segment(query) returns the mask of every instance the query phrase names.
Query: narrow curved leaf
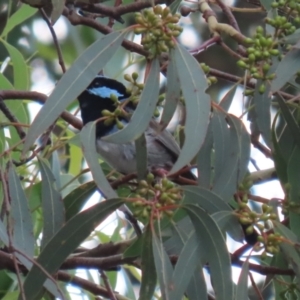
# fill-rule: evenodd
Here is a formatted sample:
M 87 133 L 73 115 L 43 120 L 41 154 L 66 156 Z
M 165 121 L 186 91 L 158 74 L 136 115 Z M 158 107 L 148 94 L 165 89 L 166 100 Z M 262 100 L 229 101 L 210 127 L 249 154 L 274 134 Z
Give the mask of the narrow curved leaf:
M 119 131 L 108 136 L 103 137 L 103 141 L 104 140 L 115 143 L 119 143 L 121 144 L 135 140 L 147 129 L 151 119 L 153 118 L 153 114 L 158 100 L 159 90 L 159 80 L 160 68 L 158 59 L 154 59 L 151 63 L 151 67 L 143 90 L 140 99 L 139 103 L 132 116 L 128 125 L 123 129 Z
M 29 69 L 27 65 L 23 56 L 19 50 L 3 40 L 2 41 L 3 45 L 5 46 L 8 52 L 11 59 L 12 64 L 14 71 L 14 77 L 13 75 L 14 81 L 14 85 L 15 89 L 19 89 L 24 90 L 28 89 L 29 85 Z
M 42 244 L 44 247 L 47 243 L 64 224 L 65 219 L 64 216 L 64 206 L 61 197 L 61 195 L 58 191 L 55 185 L 55 180 L 54 176 L 49 167 L 46 160 L 38 157 L 42 180 L 42 205 L 44 224 L 42 242 Z
M 258 80 L 255 90 L 252 103 L 253 103 L 254 107 L 254 113 L 256 120 L 255 120 L 259 130 L 265 142 L 270 149 L 272 145 L 271 142 L 271 96 L 269 96 L 270 87 L 267 84 L 266 90 L 262 95 L 259 91 L 259 88 L 262 83 L 262 80 Z
M 247 258 L 243 264 L 238 282 L 236 290 L 236 299 L 249 299 L 248 294 L 248 278 L 249 266 L 249 262 Z
M 20 24 L 21 24 L 26 20 L 32 16 L 37 12 L 37 9 L 32 7 L 28 5 L 22 4 L 20 8 L 12 15 L 10 16 L 2 33 L 1 36 L 2 37 L 6 36 L 10 31 Z
M 56 271 L 67 257 L 69 255 L 73 252 L 106 217 L 114 211 L 122 204 L 122 200 L 118 199 L 109 199 L 111 200 L 99 203 L 80 213 L 67 222 L 65 226 L 61 228 L 51 240 L 47 244 L 37 259 L 37 263 L 42 266 L 45 270 L 51 274 Z M 24 292 L 27 299 L 35 299 L 42 287 L 46 279 L 46 275 L 40 270 L 38 266 L 34 265 L 26 277 L 24 284 Z
M 199 239 L 195 238 L 195 234 L 191 234 L 189 238 L 186 242 L 178 258 L 172 277 L 172 286 L 173 288 L 170 293 L 170 299 L 175 300 L 181 300 L 183 296 L 194 273 L 194 270 L 198 267 L 199 263 Z
M 98 155 L 96 150 L 95 139 L 96 134 L 95 127 L 95 122 L 90 122 L 84 126 L 80 133 L 80 138 L 84 155 L 89 166 L 95 182 L 100 190 L 106 198 L 113 198 L 118 197 L 116 193 L 112 188 L 106 178 L 98 161 Z
M 85 50 L 81 56 L 77 59 L 63 76 L 46 102 L 36 117 L 30 128 L 26 137 L 23 152 L 24 154 L 34 142 L 36 138 L 46 130 L 59 116 L 63 111 L 90 83 L 119 48 L 124 38 L 124 32 L 113 32 L 93 43 L 90 47 Z
M 154 234 L 153 233 L 152 239 L 152 243 L 153 253 L 156 271 L 160 286 L 161 293 L 162 295 L 162 299 L 166 300 L 173 299 L 170 297 L 170 293 L 172 286 L 171 282 L 172 278 L 173 268 L 168 255 L 167 254 L 164 248 L 164 246 L 161 240 Z
M 229 138 L 230 144 L 228 142 L 229 150 L 226 162 L 223 166 L 222 172 L 216 181 L 213 187 L 213 191 L 223 198 L 223 200 L 227 202 L 230 200 L 237 187 L 239 183 L 243 178 L 247 171 L 249 159 L 250 159 L 250 139 L 249 135 L 246 130 L 244 125 L 239 119 L 232 115 L 228 115 L 228 123 L 230 126 L 230 131 Z
M 173 173 L 179 170 L 190 162 L 196 155 L 200 149 L 205 139 L 210 115 L 210 97 L 204 92 L 207 88 L 207 81 L 204 73 L 196 59 L 182 46 L 176 43 L 176 47 L 170 51 L 170 55 L 174 62 L 176 62 L 176 68 L 180 81 L 182 92 L 185 99 L 186 107 L 186 120 L 184 132 L 185 134 L 185 140 L 180 154 L 170 173 Z
M 12 236 L 13 244 L 20 250 L 30 257 L 33 257 L 34 253 L 35 240 L 33 234 L 33 226 L 31 216 L 28 205 L 27 199 L 19 178 L 12 164 L 10 163 L 8 173 L 8 181 L 9 193 L 11 201 L 11 205 L 10 214 L 12 229 Z
M 238 83 L 234 84 L 224 96 L 221 101 L 220 100 L 219 106 L 226 111 L 228 111 L 232 103 L 234 96 L 236 92 L 237 87 L 240 83 L 241 82 L 236 82 Z
M 83 184 L 78 187 L 71 192 L 63 199 L 64 207 L 66 214 L 66 220 L 68 220 L 79 212 L 84 205 L 97 189 L 97 187 L 94 181 L 90 181 Z
M 204 143 L 198 153 L 197 158 L 197 166 L 198 176 L 197 180 L 198 182 L 198 186 L 210 189 L 211 188 L 212 174 L 212 160 L 213 140 L 214 142 L 213 137 L 212 122 L 210 122 L 207 131 Z
M 51 23 L 53 26 L 62 14 L 63 10 L 65 6 L 65 0 L 52 0 L 52 9 L 50 17 L 51 21 Z
M 242 243 L 244 239 L 244 234 L 240 224 L 237 217 L 234 215 L 232 211 L 220 211 L 213 214 L 212 213 L 212 217 L 218 225 L 220 229 L 226 231 L 235 241 L 240 242 Z
M 212 281 L 214 284 L 214 290 L 217 300 L 223 300 L 234 299 L 234 293 L 233 284 L 231 276 L 231 262 L 224 238 L 220 230 L 214 221 L 205 211 L 196 205 L 186 204 L 184 207 L 192 221 L 198 238 L 204 250 L 210 269 Z
M 207 189 L 201 187 L 193 186 L 184 186 L 182 187 L 185 193 L 184 202 L 184 204 L 192 204 L 197 205 L 211 214 L 214 213 L 221 211 L 232 211 L 228 204 L 223 201 L 217 194 Z
M 186 293 L 189 300 L 199 300 L 199 299 L 203 300 L 207 300 L 208 298 L 207 288 L 205 278 L 204 276 L 202 267 L 197 267 L 195 270 L 193 275 L 187 288 Z
M 147 159 L 147 151 L 145 134 L 142 134 L 136 141 L 135 139 L 136 156 L 137 166 L 137 170 L 138 180 L 140 180 L 145 179 L 145 178 L 147 174 L 147 166 L 148 168 Z
M 9 246 L 9 241 L 7 233 L 7 230 L 3 222 L 0 219 L 0 234 L 1 246 L 2 244 L 2 243 L 7 246 Z
M 171 56 L 169 60 L 168 66 L 167 69 L 167 78 L 166 95 L 164 107 L 163 111 L 159 125 L 160 131 L 164 130 L 168 125 L 172 118 L 176 110 L 180 97 L 180 83 L 177 70 L 176 69 L 176 63 L 172 60 L 175 59 Z
M 227 162 L 230 151 L 232 146 L 230 138 L 230 131 L 227 124 L 226 119 L 227 115 L 223 112 L 218 110 L 214 110 L 213 117 L 211 121 L 212 125 L 213 134 L 214 140 L 214 174 L 213 183 L 217 182 L 224 171 L 224 168 Z
M 143 240 L 142 244 L 141 263 L 142 279 L 139 297 L 139 300 L 152 299 L 155 289 L 157 282 L 157 276 L 155 268 L 153 252 L 152 243 L 153 235 L 152 237 L 151 227 L 148 225 L 143 235 L 142 240 Z M 139 242 L 139 240 L 136 241 Z
M 280 95 L 278 98 L 278 102 L 283 116 L 285 120 L 295 142 L 300 149 L 300 128 L 297 123 L 293 115 L 290 110 L 289 110 L 287 105 Z
M 299 194 L 300 196 L 300 187 L 299 183 L 300 177 L 300 162 L 299 158 L 300 154 L 300 148 L 296 146 L 290 157 L 288 162 L 287 171 L 289 186 L 290 186 L 288 192 L 289 201 L 299 207 L 300 203 Z M 299 240 L 300 234 L 299 230 L 300 226 L 299 213 L 297 209 L 293 210 L 293 208 L 289 209 L 289 227 L 297 236 Z
M 290 78 L 298 72 L 300 68 L 300 63 L 299 56 L 300 50 L 296 48 L 292 48 L 287 54 L 285 54 L 283 59 L 282 59 L 278 65 L 276 72 L 276 78 L 272 81 L 271 85 L 271 89 L 272 93 L 274 93 L 283 87 L 290 79 Z

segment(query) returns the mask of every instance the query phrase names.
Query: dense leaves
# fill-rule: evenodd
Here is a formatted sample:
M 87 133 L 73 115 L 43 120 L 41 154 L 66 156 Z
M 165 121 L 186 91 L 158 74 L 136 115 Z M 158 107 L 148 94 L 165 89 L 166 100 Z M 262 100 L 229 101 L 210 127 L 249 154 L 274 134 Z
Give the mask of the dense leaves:
M 300 8 L 294 1 L 262 1 L 261 6 L 250 11 L 255 17 L 248 25 L 249 11 L 237 2 L 233 8 L 218 0 L 214 5 L 205 1 L 198 6 L 180 1 L 160 1 L 161 5 L 145 1 L 101 1 L 51 1 L 25 0 L 20 2 L 5 0 L 0 7 L 0 299 L 72 299 L 79 294 L 88 299 L 147 300 L 252 299 L 252 292 L 259 299 L 298 299 L 300 287 L 299 227 L 300 223 L 300 172 L 299 47 Z M 93 122 L 82 125 L 77 98 L 89 85 L 87 93 L 94 101 L 90 110 Z M 119 173 L 97 153 L 100 144 L 113 159 L 113 163 L 138 165 L 136 172 Z M 90 86 L 96 76 L 112 77 L 123 83 L 125 88 L 115 81 L 113 86 Z M 266 277 L 263 285 L 255 275 L 255 271 Z M 247 17 L 235 19 L 234 8 Z M 263 11 L 268 15 L 263 21 L 256 16 Z M 220 9 L 228 19 L 221 23 Z M 104 127 L 109 132 L 98 141 Z M 232 266 L 238 267 L 240 271 L 237 276 Z M 81 109 L 87 104 L 80 98 Z M 97 109 L 104 104 L 110 109 Z M 33 103 L 41 104 L 40 111 Z M 204 18 L 193 17 L 200 13 Z

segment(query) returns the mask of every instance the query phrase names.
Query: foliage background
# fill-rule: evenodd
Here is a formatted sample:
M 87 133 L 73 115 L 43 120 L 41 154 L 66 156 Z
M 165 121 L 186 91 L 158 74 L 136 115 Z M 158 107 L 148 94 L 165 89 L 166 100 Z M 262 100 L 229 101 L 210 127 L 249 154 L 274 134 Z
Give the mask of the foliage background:
M 155 82 L 159 61 L 163 76 L 171 83 L 176 74 L 165 74 L 166 55 L 146 63 L 146 51 L 139 45 L 139 37 L 131 33 L 125 37 L 132 41 L 121 47 L 111 47 L 117 51 L 107 62 L 100 50 L 106 43 L 98 39 L 106 35 L 121 42 L 121 38 L 107 33 L 130 27 L 135 23 L 134 12 L 150 7 L 152 3 L 110 1 L 100 4 L 89 4 L 84 1 L 72 3 L 32 1 L 2 1 L 1 6 L 0 30 L 1 34 L 0 52 L 1 70 L 0 76 L 1 206 L 0 238 L 2 243 L 0 254 L 0 290 L 2 299 L 76 298 L 70 292 L 70 283 L 80 288 L 83 299 L 97 296 L 112 299 L 150 299 L 155 289 L 155 298 L 172 299 L 273 299 L 299 299 L 298 209 L 299 139 L 297 84 L 298 58 L 298 32 L 286 32 L 284 20 L 273 27 L 265 22 L 266 15 L 275 21 L 278 14 L 287 14 L 288 19 L 297 28 L 298 2 L 281 2 L 279 9 L 270 2 L 258 3 L 237 2 L 230 6 L 219 1 L 193 3 L 156 1 L 155 4 L 166 4 L 185 15 L 182 5 L 191 13 L 179 20 L 184 30 L 178 39 L 200 63 L 206 63 L 210 68 L 203 68 L 210 82 L 207 92 L 212 99 L 214 113 L 207 131 L 205 126 L 197 132 L 199 116 L 186 113 L 183 104 L 178 104 L 180 113 L 176 122 L 191 129 L 195 123 L 194 142 L 202 137 L 205 141 L 195 161 L 200 175 L 197 186 L 183 186 L 184 199 L 172 223 L 165 217 L 159 226 L 153 221 L 146 225 L 142 237 L 137 239 L 133 228 L 120 212 L 102 223 L 128 196 L 128 185 L 131 177 L 110 176 L 110 186 L 94 162 L 96 158 L 93 153 L 93 126 L 86 126 L 80 137 L 77 133 L 81 126 L 81 121 L 66 112 L 48 131 L 44 132 L 65 108 L 74 114 L 79 104 L 74 100 L 94 76 L 87 70 L 81 72 L 86 62 L 95 59 L 95 75 L 103 68 L 105 75 L 124 81 L 123 74 L 139 71 L 139 80 L 143 81 L 143 71 L 151 69 L 147 89 L 162 93 L 166 91 L 166 81 L 162 80 L 160 88 Z M 270 34 L 274 42 L 272 46 L 282 54 L 281 60 L 265 56 L 255 61 L 260 71 L 265 63 L 273 64 L 268 74 L 276 72 L 277 78 L 264 80 L 265 90 L 259 93 L 261 82 L 257 83 L 253 71 L 243 68 L 236 61 L 250 56 L 246 49 L 252 47 L 244 38 L 255 36 L 259 25 L 263 27 L 263 35 Z M 204 109 L 207 83 L 203 73 L 189 54 L 177 48 L 175 63 L 186 60 L 186 69 L 180 68 L 178 76 L 185 77 L 186 84 L 181 83 L 188 110 Z M 62 13 L 67 29 L 67 35 L 57 43 L 41 43 L 42 37 L 33 34 L 34 22 L 39 20 L 56 22 Z M 37 79 L 46 75 L 53 83 L 62 79 L 48 101 L 48 108 L 55 106 L 59 114 L 43 112 L 40 123 L 31 126 L 32 102 L 45 103 L 52 86 L 47 85 L 41 93 L 33 92 Z M 247 134 L 239 115 L 226 114 L 233 100 L 237 87 L 255 91 L 250 97 L 236 98 L 251 124 Z M 273 168 L 256 169 L 251 166 L 251 174 L 246 172 L 250 157 L 250 142 L 263 156 L 276 162 Z M 262 194 L 256 194 L 253 186 L 277 179 L 284 191 L 283 199 L 272 198 L 272 191 Z M 79 212 L 97 189 L 91 178 L 88 165 L 97 184 L 108 198 L 116 198 L 115 189 L 121 198 L 97 203 L 92 208 Z M 260 241 L 254 245 L 243 242 L 243 233 L 238 221 L 243 220 L 260 234 Z M 235 35 L 225 26 L 215 27 L 208 22 L 210 7 L 219 25 L 226 23 L 241 31 Z M 229 234 L 238 243 L 235 251 L 228 251 L 221 232 Z M 232 283 L 230 264 L 241 268 L 238 285 Z M 120 294 L 114 292 L 118 278 L 122 278 L 125 288 Z M 183 151 L 181 156 L 182 166 L 190 160 L 191 153 Z M 190 82 L 199 88 L 196 102 L 191 94 Z M 264 275 L 264 282 L 255 281 L 250 270 Z M 175 126 L 174 133 L 179 142 L 183 143 L 183 133 Z M 87 270 L 85 280 L 76 272 L 80 267 Z M 87 54 L 86 48 L 99 42 L 94 52 Z M 42 134 L 36 149 L 29 148 L 36 138 Z M 107 164 L 101 163 L 105 176 L 111 171 Z M 84 163 L 80 142 L 86 145 L 84 153 L 88 164 Z M 113 16 L 117 19 L 121 14 L 124 24 L 104 16 Z M 114 232 L 107 232 L 103 229 L 109 222 Z M 25 156 L 22 156 L 24 137 L 27 141 Z M 83 16 L 78 15 L 74 8 L 86 11 Z M 271 106 L 274 114 L 281 110 L 271 122 Z M 79 72 L 83 76 L 77 81 L 72 81 Z M 62 76 L 72 65 L 73 71 Z M 92 196 L 96 203 L 100 200 L 98 196 Z M 33 258 L 39 263 L 32 267 Z M 229 92 L 223 97 L 224 87 Z M 59 60 L 58 44 L 62 54 Z M 248 277 L 252 285 L 248 290 Z M 75 63 L 77 58 L 82 59 L 81 63 Z M 145 117 L 153 115 L 145 111 Z

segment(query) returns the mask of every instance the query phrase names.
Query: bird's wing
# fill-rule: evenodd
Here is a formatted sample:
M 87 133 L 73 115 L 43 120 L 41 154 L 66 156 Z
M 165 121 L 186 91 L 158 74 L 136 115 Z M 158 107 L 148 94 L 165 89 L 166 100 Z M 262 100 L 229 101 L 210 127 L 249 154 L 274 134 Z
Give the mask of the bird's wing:
M 176 141 L 172 135 L 168 130 L 164 130 L 161 132 L 159 132 L 159 128 L 157 123 L 155 121 L 151 121 L 150 124 L 150 134 L 160 143 L 174 156 L 175 160 L 176 160 L 180 153 L 180 148 Z

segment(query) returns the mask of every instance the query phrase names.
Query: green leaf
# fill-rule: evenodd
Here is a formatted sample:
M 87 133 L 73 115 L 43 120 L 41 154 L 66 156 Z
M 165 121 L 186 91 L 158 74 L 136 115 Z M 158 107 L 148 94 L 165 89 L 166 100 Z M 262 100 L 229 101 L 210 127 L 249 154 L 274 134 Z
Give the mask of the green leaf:
M 14 85 L 15 89 L 26 90 L 29 88 L 29 70 L 23 56 L 19 50 L 6 42 L 2 40 L 3 45 L 5 46 L 8 52 L 11 59 L 12 64 L 14 71 Z
M 34 142 L 36 138 L 46 130 L 59 116 L 68 105 L 85 89 L 119 48 L 124 38 L 124 32 L 114 32 L 98 40 L 85 50 L 81 56 L 77 59 L 63 76 L 35 119 L 30 128 L 26 137 L 23 152 L 24 154 Z
M 184 194 L 185 195 L 183 203 L 186 204 L 192 204 L 197 205 L 211 214 L 214 213 L 221 211 L 229 211 L 231 212 L 232 210 L 229 205 L 222 200 L 217 194 L 205 188 L 194 186 L 183 186 Z
M 30 212 L 28 206 L 28 202 L 25 193 L 23 189 L 19 178 L 12 164 L 10 163 L 8 173 L 8 181 L 9 193 L 11 201 L 10 217 L 11 221 L 12 231 L 12 235 L 13 245 L 14 245 L 28 256 L 33 258 L 34 252 L 35 240 L 33 234 L 33 226 Z
M 172 49 L 170 53 L 171 58 L 176 64 L 176 68 L 179 77 L 183 95 L 185 99 L 186 107 L 186 120 L 184 132 L 185 134 L 185 140 L 180 154 L 170 173 L 173 173 L 190 163 L 190 162 L 196 155 L 200 149 L 205 139 L 210 115 L 210 97 L 204 92 L 207 88 L 207 82 L 205 74 L 197 61 L 184 47 L 177 43 L 175 49 Z
M 269 96 L 270 86 L 268 85 L 266 86 L 266 90 L 262 95 L 259 91 L 260 85 L 262 84 L 262 80 L 258 80 L 256 84 L 256 86 L 252 102 L 254 106 L 254 112 L 256 120 L 255 120 L 259 130 L 265 142 L 270 149 L 272 147 L 271 138 L 271 96 Z
M 230 127 L 229 142 L 227 142 L 228 147 L 230 147 L 226 162 L 223 166 L 221 175 L 217 179 L 214 184 L 213 191 L 217 194 L 221 196 L 224 201 L 228 202 L 231 198 L 237 187 L 239 183 L 243 178 L 247 171 L 249 161 L 250 157 L 250 139 L 249 135 L 246 130 L 244 125 L 239 119 L 232 115 L 228 115 L 228 123 Z
M 287 171 L 287 164 L 286 157 L 290 157 L 290 155 L 286 156 L 282 153 L 281 149 L 280 144 L 282 144 L 282 146 L 287 146 L 289 147 L 291 145 L 284 143 L 286 142 L 280 143 L 282 140 L 283 133 L 288 133 L 286 132 L 290 130 L 285 125 L 284 130 L 282 133 L 281 137 L 277 141 L 276 130 L 276 122 L 278 118 L 279 114 L 278 112 L 276 116 L 274 119 L 272 126 L 272 135 L 273 151 L 273 155 L 275 166 L 276 172 L 280 181 L 282 185 L 284 185 L 288 182 Z M 291 134 L 289 134 L 289 139 L 291 139 Z
M 248 278 L 249 266 L 249 262 L 247 258 L 243 264 L 238 282 L 236 290 L 236 299 L 249 299 L 248 294 Z
M 274 2 L 271 0 L 262 0 L 261 3 L 264 9 L 267 11 L 271 10 L 272 8 L 271 4 Z
M 213 214 L 212 213 L 212 217 L 214 220 L 218 225 L 220 229 L 225 231 L 236 241 L 242 243 L 244 239 L 244 236 L 243 231 L 237 217 L 236 217 L 232 211 L 220 211 Z
M 66 220 L 68 220 L 77 214 L 92 195 L 96 192 L 97 188 L 97 187 L 94 181 L 90 181 L 81 185 L 68 194 L 63 200 L 65 212 L 66 212 Z
M 63 10 L 65 6 L 65 0 L 51 0 L 52 5 L 52 9 L 50 17 L 52 26 L 53 26 L 62 14 Z
M 292 44 L 292 45 L 296 44 L 298 45 L 297 48 L 299 48 L 300 32 L 300 28 L 299 28 L 295 31 L 291 35 L 285 36 L 281 39 L 281 42 L 288 44 Z
M 61 197 L 61 195 L 58 191 L 55 185 L 55 180 L 54 176 L 49 167 L 46 160 L 39 157 L 38 158 L 42 180 L 42 205 L 44 224 L 42 242 L 42 249 L 45 246 L 64 224 L 65 220 L 64 215 L 64 206 Z
M 211 159 L 213 147 L 213 141 L 214 143 L 213 137 L 212 122 L 210 122 L 208 128 L 204 143 L 198 153 L 197 158 L 198 181 L 198 185 L 205 188 L 211 188 L 212 170 L 212 159 Z
M 213 134 L 214 142 L 214 174 L 213 185 L 218 181 L 220 176 L 222 176 L 225 167 L 229 157 L 232 145 L 230 135 L 230 130 L 225 119 L 227 118 L 227 114 L 221 111 L 215 110 L 213 114 L 213 117 L 211 121 L 212 125 Z
M 10 31 L 20 24 L 21 24 L 26 20 L 32 16 L 37 12 L 37 9 L 30 6 L 29 5 L 21 4 L 21 6 L 14 14 L 10 16 L 4 29 L 1 35 L 1 37 L 5 37 Z
M 155 267 L 160 286 L 160 290 L 162 295 L 162 299 L 166 300 L 168 299 L 172 299 L 170 296 L 170 292 L 172 287 L 172 283 L 171 279 L 172 279 L 173 268 L 168 255 L 165 250 L 162 242 L 159 237 L 156 236 L 156 234 L 153 234 L 152 241 L 152 246 L 155 265 Z
M 159 128 L 160 131 L 164 130 L 168 125 L 172 118 L 176 110 L 180 97 L 180 91 L 179 78 L 178 73 L 176 69 L 176 63 L 172 60 L 175 58 L 171 57 L 170 57 L 167 69 L 167 79 L 166 94 L 163 112 L 160 119 Z
M 37 260 L 37 263 L 42 266 L 45 270 L 51 274 L 58 270 L 58 269 L 64 261 L 89 235 L 106 217 L 114 211 L 122 204 L 122 200 L 118 199 L 109 199 L 111 200 L 99 203 L 80 213 L 66 223 L 47 244 L 40 254 Z M 33 299 L 40 291 L 46 279 L 45 273 L 36 265 L 34 265 L 26 277 L 24 284 L 24 292 L 27 299 Z
M 96 136 L 95 127 L 96 122 L 90 122 L 84 126 L 80 133 L 80 137 L 83 151 L 87 162 L 89 166 L 95 182 L 103 195 L 107 198 L 114 198 L 118 196 L 107 180 L 98 161 L 98 155 L 96 150 L 95 139 Z
M 300 202 L 300 197 L 299 199 L 300 191 L 300 184 L 299 186 L 300 178 L 300 159 L 299 161 L 300 153 L 300 148 L 296 146 L 289 159 L 287 170 L 288 180 L 290 187 L 288 191 L 288 198 L 290 203 L 295 203 L 299 208 Z M 293 233 L 297 235 L 298 239 L 300 238 L 300 234 L 299 230 L 300 226 L 299 209 L 295 209 L 291 208 L 289 210 L 289 226 Z
M 140 180 L 145 179 L 145 178 L 147 174 L 147 166 L 148 168 L 147 159 L 147 151 L 145 134 L 142 134 L 136 141 L 135 139 L 136 156 L 137 166 L 137 170 L 138 180 Z
M 298 240 L 296 234 L 293 233 L 290 229 L 283 225 L 279 222 L 275 221 L 273 221 L 273 223 L 275 227 L 275 232 L 279 233 L 284 237 L 292 242 L 293 243 L 289 243 L 283 242 L 280 244 L 280 248 L 289 264 L 290 264 L 295 273 L 297 280 L 297 286 L 299 290 L 300 286 L 299 288 L 300 271 L 300 260 L 299 251 L 297 251 L 299 247 L 300 246 L 295 246 L 298 245 Z M 294 245 L 292 244 L 295 243 Z
M 224 96 L 220 102 L 219 105 L 221 108 L 228 112 L 229 109 L 232 103 L 234 96 L 236 92 L 237 86 L 241 83 L 237 82 L 238 83 L 234 84 Z
M 189 300 L 199 300 L 199 299 L 203 300 L 207 300 L 208 296 L 206 282 L 203 272 L 202 267 L 197 267 L 195 270 L 193 275 L 187 288 L 186 293 Z
M 272 81 L 271 85 L 271 89 L 272 93 L 274 93 L 282 88 L 290 79 L 293 76 L 299 71 L 300 67 L 300 62 L 299 57 L 300 49 L 294 48 L 293 48 L 286 54 L 285 54 L 283 58 L 278 65 L 276 72 L 276 78 Z
M 146 80 L 144 88 L 141 95 L 139 103 L 132 116 L 128 125 L 123 129 L 119 131 L 108 136 L 103 137 L 103 140 L 115 143 L 121 144 L 129 142 L 137 139 L 147 129 L 151 119 L 153 118 L 154 111 L 156 107 L 157 102 L 159 93 L 159 76 L 160 68 L 158 59 L 154 59 L 151 63 L 150 71 Z
M 7 247 L 9 245 L 9 241 L 7 233 L 7 230 L 3 222 L 0 219 L 0 238 L 1 242 L 0 244 L 1 246 L 3 242 Z
M 278 99 L 278 103 L 280 107 L 282 114 L 293 137 L 295 142 L 300 149 L 300 129 L 294 117 L 288 108 L 288 107 L 284 100 L 279 96 L 277 99 Z
M 143 235 L 142 251 L 141 258 L 141 263 L 142 279 L 139 297 L 139 300 L 151 300 L 153 296 L 155 290 L 157 277 L 156 271 L 154 263 L 154 257 L 152 245 L 152 240 L 153 238 L 150 225 L 148 225 Z
M 199 264 L 199 239 L 196 238 L 195 234 L 192 233 L 189 238 L 186 242 L 179 256 L 173 273 L 172 280 L 172 284 L 173 288 L 170 293 L 170 299 L 175 300 L 181 300 L 195 271 Z
M 198 238 L 205 251 L 204 254 L 208 262 L 210 269 L 212 281 L 214 284 L 214 290 L 217 300 L 223 300 L 234 299 L 234 294 L 233 283 L 231 277 L 231 262 L 224 238 L 219 228 L 210 216 L 202 209 L 195 205 L 187 204 L 182 207 L 186 210 L 192 221 Z

